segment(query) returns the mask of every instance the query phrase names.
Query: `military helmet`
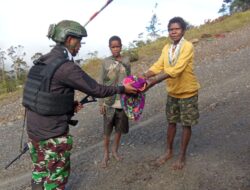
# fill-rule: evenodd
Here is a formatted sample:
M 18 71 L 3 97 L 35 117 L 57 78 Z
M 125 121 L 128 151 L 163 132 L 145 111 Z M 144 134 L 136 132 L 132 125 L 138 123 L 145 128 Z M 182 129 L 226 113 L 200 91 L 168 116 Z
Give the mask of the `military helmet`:
M 64 20 L 56 24 L 50 24 L 48 32 L 47 37 L 58 43 L 63 43 L 69 35 L 72 36 L 79 38 L 85 37 L 87 36 L 87 32 L 85 28 L 80 24 L 77 22 L 69 20 Z

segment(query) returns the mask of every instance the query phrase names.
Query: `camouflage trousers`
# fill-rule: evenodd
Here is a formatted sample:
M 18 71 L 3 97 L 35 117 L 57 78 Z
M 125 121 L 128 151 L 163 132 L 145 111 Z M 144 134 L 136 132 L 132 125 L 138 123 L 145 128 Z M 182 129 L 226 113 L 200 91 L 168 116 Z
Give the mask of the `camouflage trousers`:
M 64 190 L 70 174 L 70 151 L 72 148 L 73 140 L 72 136 L 68 135 L 69 136 L 64 136 L 55 138 L 51 138 L 47 140 L 43 140 L 38 142 L 32 141 L 32 140 L 28 143 L 29 145 L 30 154 L 33 165 L 32 178 L 32 183 L 38 184 L 42 184 L 43 188 L 46 190 Z
M 196 95 L 189 98 L 176 98 L 169 96 L 167 97 L 166 112 L 168 123 L 181 123 L 183 127 L 184 126 L 192 126 L 198 123 L 199 116 L 198 103 L 198 95 Z

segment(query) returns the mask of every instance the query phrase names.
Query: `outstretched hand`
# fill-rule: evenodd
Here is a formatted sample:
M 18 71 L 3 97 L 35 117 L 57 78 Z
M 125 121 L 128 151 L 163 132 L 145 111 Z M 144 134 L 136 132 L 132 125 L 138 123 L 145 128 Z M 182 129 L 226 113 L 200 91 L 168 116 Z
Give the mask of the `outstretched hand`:
M 141 92 L 144 93 L 145 92 L 154 85 L 152 85 L 152 80 L 148 79 L 145 75 L 146 74 L 140 74 L 136 76 L 138 77 L 136 78 L 141 78 L 145 80 L 146 82 L 143 86 L 142 88 L 138 89 L 140 93 Z
M 146 82 L 143 87 L 139 89 L 140 92 L 145 93 L 147 91 L 154 85 L 152 80 L 148 79 L 147 81 L 146 79 Z
M 125 89 L 125 93 L 130 94 L 134 94 L 138 93 L 138 90 L 132 86 L 132 83 L 127 83 L 129 84 L 124 84 Z

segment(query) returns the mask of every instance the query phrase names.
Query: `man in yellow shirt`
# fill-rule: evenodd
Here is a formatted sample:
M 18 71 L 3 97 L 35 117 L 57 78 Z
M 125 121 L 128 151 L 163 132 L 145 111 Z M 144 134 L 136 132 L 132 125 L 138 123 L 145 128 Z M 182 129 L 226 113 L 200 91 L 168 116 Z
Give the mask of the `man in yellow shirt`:
M 165 45 L 161 55 L 157 62 L 155 62 L 143 76 L 150 82 L 146 88 L 147 90 L 154 85 L 166 79 L 166 85 L 168 94 L 166 108 L 166 113 L 168 122 L 167 137 L 167 144 L 166 151 L 157 161 L 158 166 L 164 163 L 173 156 L 173 144 L 176 131 L 176 127 L 177 123 L 181 123 L 183 129 L 181 143 L 180 154 L 178 160 L 173 164 L 173 169 L 182 169 L 185 164 L 185 158 L 186 152 L 191 135 L 191 126 L 192 126 L 198 123 L 199 114 L 198 107 L 198 90 L 200 86 L 195 75 L 193 70 L 194 52 L 192 44 L 183 38 L 186 28 L 186 22 L 180 17 L 174 17 L 169 21 L 168 26 L 169 36 L 173 43 Z

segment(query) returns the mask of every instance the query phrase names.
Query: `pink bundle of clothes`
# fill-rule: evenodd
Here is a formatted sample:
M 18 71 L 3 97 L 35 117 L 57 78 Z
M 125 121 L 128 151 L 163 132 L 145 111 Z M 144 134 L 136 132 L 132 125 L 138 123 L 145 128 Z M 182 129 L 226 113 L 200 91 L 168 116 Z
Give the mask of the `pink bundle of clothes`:
M 139 92 L 139 93 L 135 95 L 131 95 L 123 94 L 121 96 L 121 104 L 125 112 L 129 119 L 137 121 L 138 120 L 139 120 L 142 114 L 145 103 L 145 94 L 141 92 Z M 131 75 L 123 79 L 123 84 L 126 84 L 131 83 L 134 88 L 138 89 L 138 91 L 142 91 L 144 89 L 146 82 L 147 81 L 143 78 L 138 78 L 135 76 Z

